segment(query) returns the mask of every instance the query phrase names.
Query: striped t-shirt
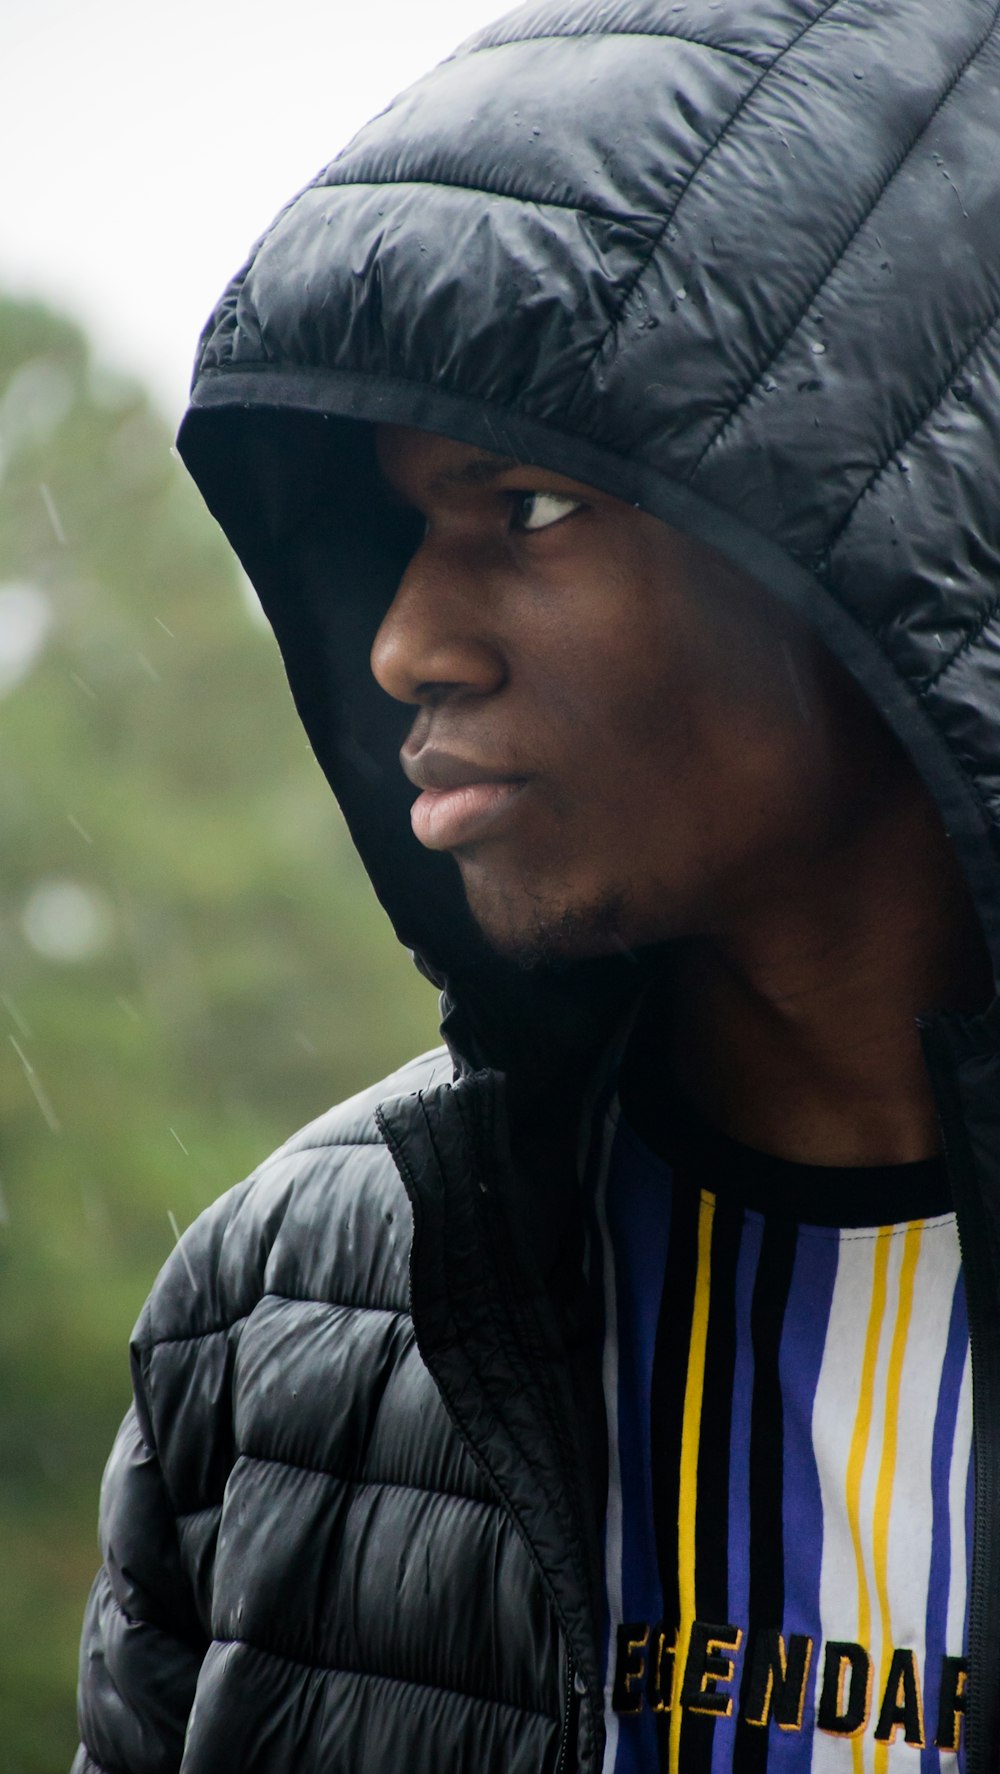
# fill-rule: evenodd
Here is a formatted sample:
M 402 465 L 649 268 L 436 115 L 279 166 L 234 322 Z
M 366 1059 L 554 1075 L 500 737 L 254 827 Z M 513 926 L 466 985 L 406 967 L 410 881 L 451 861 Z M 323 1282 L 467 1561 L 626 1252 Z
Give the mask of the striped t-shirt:
M 689 1143 L 668 1163 L 640 1139 L 614 1102 L 606 1122 L 596 1208 L 604 1330 L 604 1382 L 609 1430 L 609 1494 L 606 1530 L 607 1774 L 948 1774 L 964 1765 L 967 1579 L 971 1529 L 971 1379 L 965 1302 L 955 1224 L 936 1162 L 876 1172 L 835 1172 L 782 1164 L 715 1137 Z

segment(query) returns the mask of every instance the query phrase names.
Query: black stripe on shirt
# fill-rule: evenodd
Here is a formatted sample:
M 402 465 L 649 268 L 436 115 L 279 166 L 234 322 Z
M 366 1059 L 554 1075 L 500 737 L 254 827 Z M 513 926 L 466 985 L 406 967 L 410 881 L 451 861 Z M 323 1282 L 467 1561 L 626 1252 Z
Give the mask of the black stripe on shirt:
M 749 1563 L 749 1618 L 751 1629 L 781 1629 L 784 1611 L 783 1473 L 783 1416 L 779 1364 L 782 1330 L 789 1295 L 797 1243 L 797 1226 L 788 1221 L 770 1220 L 765 1223 L 751 1309 L 751 1330 L 754 1359 L 754 1373 L 749 1458 L 750 1536 Z M 748 1725 L 741 1716 L 737 1724 L 732 1774 L 763 1774 L 767 1766 L 770 1728 Z

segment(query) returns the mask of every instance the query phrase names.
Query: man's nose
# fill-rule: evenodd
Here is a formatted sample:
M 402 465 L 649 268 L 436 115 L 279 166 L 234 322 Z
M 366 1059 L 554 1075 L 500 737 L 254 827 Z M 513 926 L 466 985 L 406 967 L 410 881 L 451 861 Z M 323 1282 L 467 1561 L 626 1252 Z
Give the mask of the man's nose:
M 399 702 L 432 706 L 452 697 L 489 695 L 501 687 L 507 674 L 502 646 L 487 617 L 487 602 L 471 563 L 444 557 L 425 542 L 410 562 L 391 605 L 380 626 L 371 650 L 371 670 L 382 689 Z

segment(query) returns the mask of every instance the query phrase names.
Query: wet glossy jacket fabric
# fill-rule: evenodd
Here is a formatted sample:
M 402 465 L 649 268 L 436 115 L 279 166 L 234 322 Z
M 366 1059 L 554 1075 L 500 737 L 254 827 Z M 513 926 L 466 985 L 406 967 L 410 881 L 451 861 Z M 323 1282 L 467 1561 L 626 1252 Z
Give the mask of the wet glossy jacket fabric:
M 596 484 L 709 541 L 807 616 L 885 714 L 928 782 L 961 859 L 1000 972 L 1000 7 L 991 0 L 679 0 L 548 0 L 489 28 L 386 110 L 280 215 L 222 299 L 204 334 L 180 449 L 253 578 L 275 627 L 301 716 L 399 936 L 443 989 L 449 1049 L 314 1124 L 196 1224 L 169 1263 L 135 1332 L 136 1405 L 111 1458 L 102 1498 L 103 1569 L 88 1610 L 82 1657 L 80 1774 L 279 1774 L 544 1774 L 601 1767 L 597 1601 L 602 1479 L 583 1311 L 570 1153 L 583 1079 L 634 985 L 624 965 L 587 965 L 559 977 L 517 975 L 482 952 L 449 861 L 415 845 L 396 752 L 407 723 L 371 683 L 366 653 L 414 539 L 374 484 L 369 420 L 423 426 Z M 925 1032 L 962 1236 L 973 1343 L 976 1474 L 968 1774 L 1000 1764 L 1000 1008 L 980 1018 L 937 1018 Z

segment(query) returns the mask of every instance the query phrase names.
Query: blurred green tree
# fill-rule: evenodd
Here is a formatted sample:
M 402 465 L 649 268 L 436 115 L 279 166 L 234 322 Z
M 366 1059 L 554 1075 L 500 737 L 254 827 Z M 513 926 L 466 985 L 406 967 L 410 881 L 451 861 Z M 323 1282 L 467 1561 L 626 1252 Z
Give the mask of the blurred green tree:
M 436 999 L 396 945 L 298 725 L 276 651 L 228 550 L 171 450 L 168 431 L 140 389 L 95 365 L 78 328 L 38 306 L 0 299 L 0 1219 L 0 1725 L 6 1774 L 64 1774 L 76 1744 L 73 1697 L 80 1615 L 97 1560 L 95 1526 L 99 1474 L 129 1394 L 125 1341 L 172 1237 L 171 1215 L 181 1227 L 300 1123 L 436 1039 Z

